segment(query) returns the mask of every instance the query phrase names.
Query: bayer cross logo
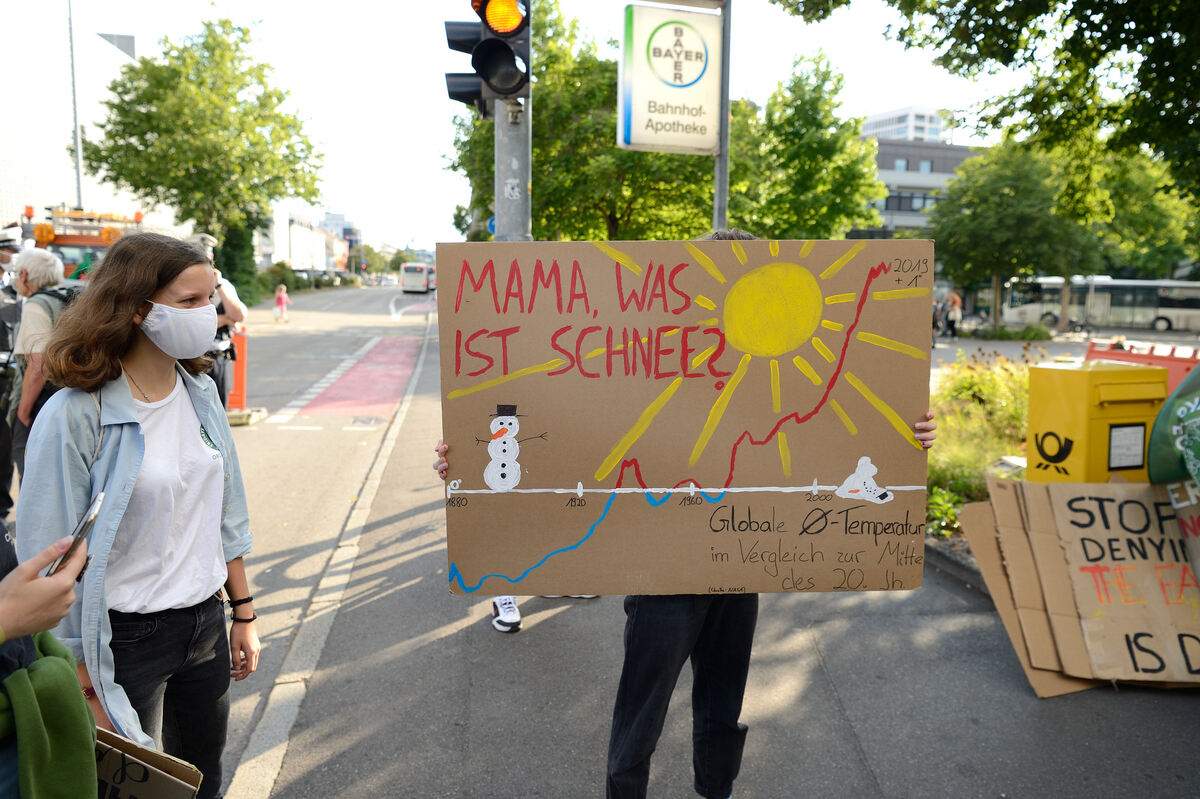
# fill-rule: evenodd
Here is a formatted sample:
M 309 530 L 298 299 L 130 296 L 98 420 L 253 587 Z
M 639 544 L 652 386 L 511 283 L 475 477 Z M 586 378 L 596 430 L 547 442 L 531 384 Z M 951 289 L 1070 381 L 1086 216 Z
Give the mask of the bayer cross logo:
M 684 88 L 695 84 L 706 72 L 708 61 L 708 48 L 702 35 L 689 23 L 678 21 L 670 21 L 662 24 L 651 34 L 647 46 L 647 59 L 655 75 L 667 85 L 677 88 Z

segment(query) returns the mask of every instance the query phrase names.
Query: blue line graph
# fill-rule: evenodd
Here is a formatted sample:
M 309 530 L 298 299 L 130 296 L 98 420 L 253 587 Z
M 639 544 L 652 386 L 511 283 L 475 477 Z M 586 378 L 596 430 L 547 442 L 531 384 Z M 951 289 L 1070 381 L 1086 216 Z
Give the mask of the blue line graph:
M 552 557 L 578 549 L 590 538 L 606 517 L 617 495 L 610 494 L 598 519 L 592 523 L 587 532 L 580 540 L 573 544 L 550 552 L 535 564 L 526 569 L 517 577 L 500 574 L 490 574 L 482 576 L 473 586 L 467 586 L 463 577 L 456 563 L 450 563 L 448 581 L 452 583 L 457 582 L 463 593 L 470 594 L 477 592 L 485 581 L 492 577 L 500 578 L 514 585 L 522 581 L 533 571 L 548 562 Z M 667 493 L 658 501 L 649 493 L 642 495 L 652 507 L 660 507 L 672 498 L 673 494 Z M 708 503 L 713 504 L 722 501 L 726 494 L 725 490 L 715 497 L 711 497 L 700 490 L 699 495 Z

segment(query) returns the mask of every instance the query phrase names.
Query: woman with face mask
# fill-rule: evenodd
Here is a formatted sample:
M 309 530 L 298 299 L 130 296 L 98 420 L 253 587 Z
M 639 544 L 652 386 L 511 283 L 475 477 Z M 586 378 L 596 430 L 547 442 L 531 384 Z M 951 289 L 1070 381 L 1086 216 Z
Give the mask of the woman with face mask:
M 140 232 L 122 238 L 109 249 L 86 289 L 59 318 L 44 357 L 49 379 L 66 388 L 53 396 L 35 421 L 26 456 L 26 474 L 18 504 L 18 553 L 24 561 L 70 530 L 98 492 L 106 498 L 89 538 L 90 565 L 85 569 L 72 609 L 54 631 L 78 660 L 78 677 L 98 724 L 196 765 L 205 775 L 198 796 L 207 799 L 220 796 L 231 679 L 242 680 L 256 670 L 260 646 L 243 560 L 251 547 L 246 500 L 231 432 L 204 356 L 216 332 L 212 269 L 202 248 L 167 236 Z M 232 621 L 227 636 L 222 607 L 228 598 Z

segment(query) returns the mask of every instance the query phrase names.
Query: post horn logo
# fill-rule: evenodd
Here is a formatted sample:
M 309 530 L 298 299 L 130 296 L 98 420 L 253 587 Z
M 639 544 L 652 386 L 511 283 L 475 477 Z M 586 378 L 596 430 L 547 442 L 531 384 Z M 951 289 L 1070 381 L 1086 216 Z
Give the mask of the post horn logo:
M 1047 432 L 1040 436 L 1034 435 L 1035 444 L 1039 455 L 1044 462 L 1037 464 L 1036 468 L 1040 470 L 1047 470 L 1052 467 L 1061 474 L 1070 474 L 1066 468 L 1058 465 L 1066 460 L 1071 454 L 1074 442 L 1069 438 L 1061 438 L 1057 433 Z M 1047 451 L 1048 440 L 1053 438 L 1055 450 L 1052 454 Z

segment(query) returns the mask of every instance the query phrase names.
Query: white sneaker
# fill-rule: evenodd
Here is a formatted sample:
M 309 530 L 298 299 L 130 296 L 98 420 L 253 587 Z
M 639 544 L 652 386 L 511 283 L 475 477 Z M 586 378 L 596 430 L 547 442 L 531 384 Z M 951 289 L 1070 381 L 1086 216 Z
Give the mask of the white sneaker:
M 516 597 L 509 595 L 493 597 L 493 612 L 492 625 L 498 631 L 506 633 L 514 633 L 520 630 L 521 622 L 521 617 L 517 606 Z

